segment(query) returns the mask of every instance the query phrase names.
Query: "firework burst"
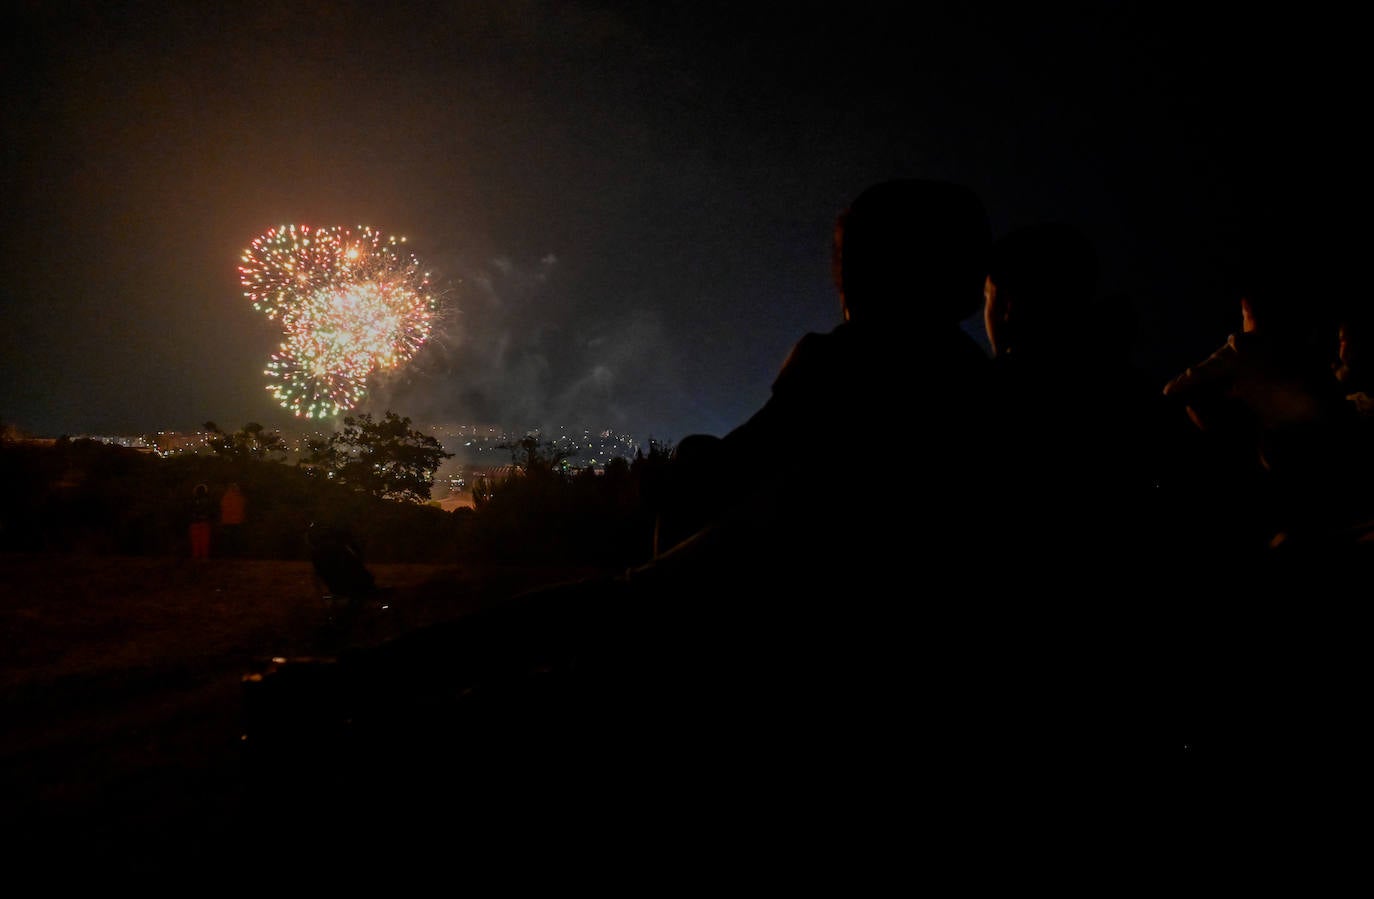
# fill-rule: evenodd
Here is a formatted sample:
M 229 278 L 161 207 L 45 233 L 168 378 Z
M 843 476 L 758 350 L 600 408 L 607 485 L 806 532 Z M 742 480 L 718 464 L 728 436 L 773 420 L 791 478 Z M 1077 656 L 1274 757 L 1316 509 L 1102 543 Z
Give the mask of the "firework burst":
M 281 325 L 285 338 L 264 371 L 272 381 L 267 388 L 281 405 L 300 417 L 326 417 L 356 407 L 366 393 L 368 381 L 375 374 L 397 368 L 413 357 L 431 334 L 436 307 L 427 273 L 422 272 L 414 256 L 402 251 L 403 238 L 386 237 L 369 227 L 316 229 L 292 225 L 270 230 L 252 242 L 239 267 L 241 286 L 253 307 Z

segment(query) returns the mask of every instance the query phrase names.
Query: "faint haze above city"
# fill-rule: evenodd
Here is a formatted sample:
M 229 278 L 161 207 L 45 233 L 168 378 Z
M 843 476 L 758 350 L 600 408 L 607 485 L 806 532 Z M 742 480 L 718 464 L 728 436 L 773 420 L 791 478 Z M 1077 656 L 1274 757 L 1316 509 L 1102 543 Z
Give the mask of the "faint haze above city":
M 544 2 L 207 4 L 172 3 L 21 2 L 4 39 L 3 237 L 0 260 L 0 421 L 36 435 L 134 434 L 258 423 L 292 432 L 320 426 L 291 417 L 271 399 L 263 369 L 282 341 L 281 329 L 246 301 L 236 266 L 252 240 L 278 225 L 367 226 L 406 238 L 439 299 L 432 332 L 411 361 L 372 386 L 357 412 L 398 412 L 418 425 L 593 430 L 663 441 L 729 430 L 766 400 L 774 374 L 798 337 L 839 323 L 829 255 L 833 219 L 863 187 L 894 176 L 962 180 L 984 197 L 995 232 L 1046 219 L 1073 221 L 1094 238 L 1103 260 L 1103 291 L 1130 303 L 1136 332 L 1112 338 L 1162 379 L 1212 349 L 1236 322 L 1226 291 L 1227 262 L 1252 234 L 1288 213 L 1290 199 L 1339 195 L 1350 174 L 1338 157 L 1350 55 L 1339 50 L 1348 22 L 1256 8 L 1202 12 L 1196 4 L 1056 3 L 1020 5 Z M 893 408 L 893 423 L 909 420 L 916 405 Z

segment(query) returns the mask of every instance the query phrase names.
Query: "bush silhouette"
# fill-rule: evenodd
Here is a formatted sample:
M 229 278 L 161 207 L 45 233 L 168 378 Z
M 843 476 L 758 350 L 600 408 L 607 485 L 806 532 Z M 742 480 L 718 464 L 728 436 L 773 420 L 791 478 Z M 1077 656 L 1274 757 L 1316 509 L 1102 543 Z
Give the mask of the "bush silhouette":
M 194 486 L 204 482 L 216 500 L 229 483 L 239 483 L 247 499 L 247 519 L 239 534 L 239 554 L 245 558 L 299 560 L 309 559 L 305 536 L 312 522 L 347 526 L 354 533 L 369 563 L 454 563 L 468 559 L 527 564 L 578 564 L 617 569 L 643 562 L 651 555 L 654 512 L 652 483 L 670 453 L 664 445 L 651 443 L 649 456 L 612 460 L 602 472 L 563 468 L 538 452 L 533 467 L 492 486 L 492 496 L 477 508 L 446 512 L 436 505 L 386 499 L 337 483 L 318 469 L 265 460 L 253 454 L 188 455 L 165 458 L 130 448 L 85 439 L 42 445 L 14 441 L 0 444 L 0 552 L 72 552 L 130 555 L 177 555 L 187 552 L 186 508 Z

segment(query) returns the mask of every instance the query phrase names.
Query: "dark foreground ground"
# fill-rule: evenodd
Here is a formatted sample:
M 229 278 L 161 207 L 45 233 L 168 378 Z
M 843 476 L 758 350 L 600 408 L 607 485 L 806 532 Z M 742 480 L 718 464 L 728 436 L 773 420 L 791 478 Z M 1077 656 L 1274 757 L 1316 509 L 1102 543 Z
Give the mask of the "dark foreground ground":
M 293 818 L 320 824 L 314 809 L 291 807 L 293 797 L 261 788 L 245 736 L 245 678 L 272 668 L 272 658 L 333 658 L 436 622 L 456 619 L 532 585 L 588 573 L 413 565 L 371 565 L 383 595 L 346 616 L 326 598 L 309 562 L 218 559 L 196 564 L 186 559 L 12 555 L 0 557 L 0 810 L 3 814 L 5 867 L 15 879 L 26 872 L 52 883 L 130 884 L 195 875 L 203 881 L 190 894 L 207 889 L 211 880 L 264 869 L 254 861 L 292 858 L 292 852 L 272 841 L 300 839 L 299 870 L 320 875 L 347 869 L 350 856 L 369 851 L 365 832 L 321 857 L 321 845 L 291 825 Z
M 879 678 L 834 688 L 825 658 L 782 651 L 791 636 L 773 620 L 754 636 L 769 658 L 801 660 L 792 670 L 750 672 L 753 690 L 727 706 L 739 717 L 703 737 L 678 722 L 718 717 L 718 700 L 738 686 L 701 678 L 689 620 L 675 617 L 602 629 L 595 615 L 498 616 L 502 628 L 472 626 L 527 588 L 597 576 L 596 571 L 370 565 L 385 593 L 348 616 L 326 599 L 308 562 L 11 555 L 0 557 L 0 798 L 4 864 L 14 882 L 203 893 L 388 884 L 409 893 L 434 883 L 514 887 L 531 881 L 656 892 L 685 886 L 716 890 L 729 872 L 747 870 L 748 887 L 808 886 L 849 892 L 888 889 L 892 874 L 935 862 L 967 873 L 968 882 L 1095 881 L 1085 858 L 1123 874 L 1219 856 L 1236 834 L 1293 835 L 1329 802 L 1358 805 L 1364 784 L 1368 570 L 1363 553 L 1351 565 L 1277 582 L 1269 592 L 1220 589 L 1208 625 L 1155 630 L 1207 633 L 1195 674 L 1179 674 L 1175 656 L 1148 649 L 1141 657 L 1153 711 L 1116 736 L 1096 728 L 1093 708 L 1064 723 L 1073 739 L 1046 743 L 987 705 L 939 709 L 930 702 L 958 683 L 943 667 L 910 668 L 906 643 L 864 670 Z M 592 658 L 615 659 L 613 676 L 558 677 L 558 652 L 539 654 L 542 636 L 555 648 L 571 627 Z M 627 639 L 665 625 L 689 663 L 685 682 Z M 966 721 L 982 741 L 928 726 L 931 721 Z M 582 696 L 562 693 L 570 682 L 602 685 Z M 575 609 L 597 608 L 584 597 L 559 593 Z M 861 744 L 846 739 L 846 722 L 868 735 Z M 1012 679 L 983 695 L 1018 694 Z M 914 696 L 889 686 L 907 680 L 923 688 Z M 787 740 L 770 742 L 771 713 Z M 1335 853 L 1347 844 L 1338 832 L 1327 845 Z M 757 746 L 726 735 L 753 733 Z

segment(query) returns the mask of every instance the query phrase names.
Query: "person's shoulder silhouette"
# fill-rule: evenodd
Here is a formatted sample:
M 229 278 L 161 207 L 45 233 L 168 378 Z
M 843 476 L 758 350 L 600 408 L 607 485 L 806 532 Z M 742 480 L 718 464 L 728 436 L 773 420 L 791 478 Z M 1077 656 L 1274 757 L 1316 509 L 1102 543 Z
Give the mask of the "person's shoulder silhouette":
M 1024 226 L 1008 233 L 994 243 L 985 290 L 984 324 L 994 359 L 994 372 L 1005 415 L 1027 420 L 1071 440 L 1075 431 L 1088 435 L 1102 434 L 1111 428 L 1146 424 L 1141 417 L 1151 418 L 1157 392 L 1130 359 L 1136 331 L 1127 295 L 1104 297 L 1098 292 L 1102 266 L 1090 237 L 1074 224 L 1055 221 Z
M 872 428 L 876 416 L 893 416 L 905 391 L 926 379 L 938 376 L 940 384 L 924 383 L 924 392 L 936 401 L 957 395 L 986 375 L 986 355 L 960 325 L 978 310 L 991 235 L 985 211 L 980 199 L 966 186 L 937 180 L 899 179 L 879 183 L 863 191 L 836 219 L 832 252 L 834 283 L 839 296 L 842 322 L 829 333 L 804 335 L 777 375 L 770 403 L 726 439 L 753 440 L 755 431 L 812 425 L 817 414 L 839 416 L 842 421 Z
M 984 322 L 994 358 L 1050 363 L 1065 362 L 1085 352 L 1084 340 L 1099 335 L 1096 302 L 1101 267 L 1094 245 L 1078 227 L 1066 222 L 1045 222 L 1017 228 L 995 241 L 987 276 Z
M 1076 225 L 1062 221 L 1039 223 L 1011 230 L 996 241 L 989 268 L 984 320 L 994 357 L 995 394 L 1001 421 L 994 509 L 1010 536 L 998 545 L 1005 579 L 1020 589 L 1036 582 L 1053 591 L 1067 607 L 1102 608 L 1103 572 L 1116 579 L 1114 605 L 1165 577 L 1161 562 L 1179 556 L 1190 543 L 1191 517 L 1183 530 L 1175 519 L 1191 510 L 1194 500 L 1183 482 L 1192 427 L 1176 418 L 1154 379 L 1135 363 L 1136 323 L 1129 295 L 1100 292 L 1101 262 L 1092 239 Z
M 964 185 L 932 180 L 900 179 L 879 183 L 862 192 L 836 219 L 832 253 L 834 283 L 839 297 L 842 322 L 827 334 L 805 334 L 779 372 L 769 404 L 725 439 L 746 442 L 787 427 L 813 427 L 817 415 L 838 416 L 842 423 L 869 428 L 899 413 L 918 383 L 924 398 L 941 406 L 986 375 L 987 356 L 960 325 L 978 310 L 991 234 L 982 202 Z
M 1374 422 L 1374 310 L 1369 302 L 1353 302 L 1338 310 L 1336 326 L 1336 358 L 1332 363 L 1332 370 L 1346 399 L 1363 421 Z
M 961 324 L 979 310 L 992 233 L 982 201 L 965 185 L 930 179 L 894 179 L 870 186 L 837 216 L 833 233 L 832 272 L 840 303 L 841 322 L 830 331 L 807 333 L 797 342 L 775 378 L 769 400 L 749 418 L 721 438 L 689 434 L 680 447 L 716 469 L 712 477 L 682 471 L 682 483 L 721 485 L 709 504 L 696 492 L 690 526 L 664 527 L 660 552 L 689 531 L 743 505 L 740 498 L 767 499 L 751 513 L 788 521 L 845 518 L 853 535 L 870 533 L 861 522 L 887 522 L 907 513 L 889 488 L 929 480 L 958 484 L 978 477 L 974 455 L 985 446 L 982 424 L 989 359 Z M 888 466 L 885 474 L 892 482 L 875 492 L 858 484 L 874 468 L 875 444 L 887 439 L 902 456 L 902 467 Z M 814 458 L 799 449 L 820 436 L 827 437 L 826 471 L 843 480 L 839 485 L 816 483 Z

